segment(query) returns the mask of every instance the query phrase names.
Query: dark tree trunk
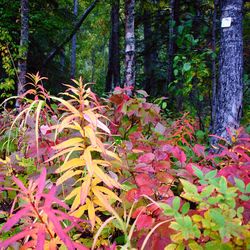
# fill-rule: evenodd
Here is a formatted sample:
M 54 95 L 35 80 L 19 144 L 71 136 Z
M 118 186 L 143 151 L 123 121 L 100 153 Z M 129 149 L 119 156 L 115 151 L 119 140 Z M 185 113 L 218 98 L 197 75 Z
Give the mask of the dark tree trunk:
M 75 33 L 72 39 L 72 43 L 71 60 L 71 78 L 75 78 L 76 66 L 76 52 L 77 38 Z M 78 10 L 78 0 L 74 0 L 74 17 L 76 21 Z
M 173 62 L 174 56 L 177 50 L 177 47 L 175 43 L 176 33 L 176 27 L 178 27 L 179 23 L 178 13 L 179 7 L 179 0 L 170 0 L 170 13 L 169 28 L 169 32 L 168 51 L 168 59 L 167 78 L 167 85 L 171 83 L 173 80 Z
M 105 91 L 108 92 L 112 90 L 115 87 L 120 85 L 120 58 L 119 37 L 119 25 L 120 27 L 119 20 L 119 0 L 113 0 L 112 4 L 111 15 L 111 33 L 109 43 L 109 58 L 108 69 L 106 79 L 106 84 Z
M 213 131 L 214 125 L 214 124 L 216 117 L 216 102 L 217 84 L 217 78 L 216 59 L 215 55 L 216 51 L 216 32 L 217 14 L 218 0 L 214 0 L 214 9 L 213 13 L 212 30 L 212 49 L 214 56 L 213 54 L 212 61 L 212 106 L 211 125 Z
M 157 62 L 156 63 L 157 59 L 156 44 L 154 42 L 152 28 L 152 24 L 153 20 L 151 11 L 148 6 L 143 6 L 144 10 L 143 17 L 144 39 L 144 72 L 145 78 L 144 87 L 147 93 L 151 95 L 155 95 L 157 91 L 156 80 L 155 70 Z
M 214 134 L 222 137 L 226 139 L 230 142 L 230 136 L 227 129 L 231 130 L 238 129 L 242 111 L 243 81 L 243 49 L 242 26 L 242 22 L 243 0 L 221 0 L 221 22 L 224 18 L 231 17 L 232 19 L 231 27 L 221 27 L 219 66 L 219 77 L 217 93 L 216 114 L 214 125 Z M 215 139 L 211 142 L 216 145 L 218 140 Z
M 26 76 L 27 70 L 27 58 L 28 52 L 29 32 L 29 1 L 27 0 L 21 0 L 21 26 L 20 45 L 20 51 L 21 57 L 18 62 L 18 79 L 17 94 L 18 96 L 22 95 L 25 91 Z
M 125 87 L 135 87 L 135 39 L 134 26 L 135 4 L 135 0 L 125 0 L 125 84 L 124 82 Z M 133 91 L 128 91 L 128 94 L 131 95 Z

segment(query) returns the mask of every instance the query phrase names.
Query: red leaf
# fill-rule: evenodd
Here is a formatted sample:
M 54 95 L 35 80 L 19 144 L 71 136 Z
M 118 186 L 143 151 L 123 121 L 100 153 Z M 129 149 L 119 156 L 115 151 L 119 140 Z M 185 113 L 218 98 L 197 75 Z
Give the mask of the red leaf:
M 149 175 L 145 173 L 141 173 L 143 174 L 138 174 L 135 178 L 136 183 L 139 187 L 142 186 L 147 185 L 147 186 L 152 188 L 156 185 L 156 181 L 155 179 L 151 179 Z
M 134 202 L 134 201 L 139 199 L 140 195 L 139 190 L 135 188 L 130 190 L 129 190 L 126 195 L 126 199 L 130 202 Z
M 145 214 L 142 214 L 138 217 L 136 225 L 137 226 L 137 230 L 141 230 L 147 228 L 151 228 L 151 225 L 152 227 L 154 221 L 152 217 Z
M 205 147 L 199 144 L 196 144 L 193 148 L 194 153 L 199 157 L 205 157 Z
M 147 153 L 139 157 L 138 162 L 141 163 L 147 163 L 147 164 L 152 162 L 154 160 L 155 156 L 153 153 Z
M 140 190 L 140 195 L 145 195 L 152 196 L 154 193 L 155 192 L 151 189 L 153 188 L 151 188 L 146 185 L 142 186 L 141 186 L 139 190 Z
M 178 147 L 174 147 L 172 150 L 173 156 L 178 159 L 181 163 L 185 163 L 186 160 L 186 156 L 184 152 Z
M 153 162 L 153 166 L 156 172 L 158 172 L 164 170 L 170 169 L 170 162 L 168 161 L 156 161 L 158 162 Z

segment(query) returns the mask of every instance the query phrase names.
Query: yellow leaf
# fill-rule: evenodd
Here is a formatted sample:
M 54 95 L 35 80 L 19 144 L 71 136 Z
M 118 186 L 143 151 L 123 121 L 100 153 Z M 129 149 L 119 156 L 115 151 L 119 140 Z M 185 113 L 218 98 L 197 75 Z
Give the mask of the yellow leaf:
M 95 186 L 101 182 L 103 181 L 99 178 L 97 177 L 93 177 L 95 178 L 93 179 L 91 184 L 93 188 L 93 186 Z
M 123 221 L 122 220 L 115 210 L 112 207 L 109 203 L 105 196 L 97 189 L 95 188 L 96 189 L 92 189 L 92 190 L 95 195 L 103 205 L 106 209 L 108 211 L 115 216 L 119 223 L 123 228 L 125 230 Z
M 94 160 L 92 161 L 99 165 L 106 167 L 110 167 L 112 165 L 108 162 L 103 160 Z
M 73 189 L 70 194 L 68 194 L 65 198 L 65 200 L 69 200 L 75 196 L 79 193 L 80 193 L 80 191 L 81 187 L 77 187 Z
M 81 189 L 80 200 L 81 204 L 84 204 L 86 199 L 88 195 L 91 182 L 91 177 L 88 175 L 84 182 L 82 184 Z
M 91 154 L 90 149 L 90 147 L 87 147 L 84 152 L 83 157 L 86 163 L 86 166 L 88 171 L 91 176 L 93 175 L 93 163 Z
M 122 202 L 122 201 L 115 193 L 108 189 L 102 186 L 97 186 L 92 189 L 96 188 L 97 189 L 103 193 L 104 193 L 108 195 L 110 199 L 112 199 Z
M 92 231 L 95 225 L 95 216 L 96 218 L 95 214 L 95 210 L 93 202 L 88 199 L 86 200 L 86 204 L 88 208 L 88 216 L 92 227 Z
M 46 160 L 46 162 L 48 162 L 54 160 L 54 159 L 59 157 L 67 153 L 71 154 L 72 152 L 83 151 L 83 148 L 79 146 L 81 146 L 81 144 L 79 144 L 77 145 L 76 143 L 75 147 L 67 148 L 61 151 L 50 158 L 51 159 Z
M 120 184 L 103 172 L 99 167 L 95 166 L 93 166 L 94 170 L 94 174 L 99 178 L 108 186 L 112 188 L 113 187 L 119 188 L 121 187 Z
M 112 158 L 116 159 L 117 161 L 122 162 L 120 158 L 119 158 L 117 154 L 111 151 L 106 150 L 105 153 Z
M 167 245 L 164 249 L 165 250 L 176 250 L 177 246 L 176 244 L 171 244 Z
M 70 170 L 66 172 L 57 180 L 56 185 L 58 185 L 62 184 L 62 183 L 76 175 L 82 174 L 82 171 L 80 170 L 75 171 L 71 170 Z
M 74 119 L 79 117 L 79 114 L 74 114 L 70 115 L 64 118 L 61 123 L 57 125 L 58 131 L 61 132 L 64 128 L 69 127 L 71 123 L 72 123 Z
M 86 204 L 81 206 L 80 207 L 69 215 L 73 216 L 77 218 L 80 218 L 84 213 L 87 209 L 87 205 Z
M 78 192 L 76 196 L 75 197 L 75 198 L 71 207 L 71 211 L 75 211 L 80 205 L 80 192 Z
M 60 173 L 66 171 L 70 169 L 71 170 L 77 167 L 80 167 L 81 166 L 83 170 L 85 163 L 85 161 L 79 158 L 75 158 L 73 159 L 72 159 L 66 162 L 60 167 L 56 170 L 56 173 Z
M 65 141 L 57 145 L 52 147 L 52 148 L 56 150 L 60 150 L 71 147 L 76 146 L 76 144 L 81 143 L 83 142 L 83 138 L 77 137 L 73 138 L 72 138 Z
M 192 220 L 195 222 L 201 222 L 203 218 L 202 216 L 196 214 L 192 216 Z
M 68 110 L 75 114 L 79 114 L 79 111 L 72 105 L 68 102 L 62 99 L 63 98 L 54 97 L 55 96 L 51 97 L 50 98 L 55 100 L 61 103 L 68 108 Z
M 85 136 L 89 138 L 91 142 L 92 146 L 96 147 L 96 135 L 92 128 L 93 127 L 87 126 L 84 127 L 85 135 Z
M 42 107 L 42 106 L 44 103 L 44 101 L 39 101 L 38 104 L 36 111 L 36 115 L 35 130 L 36 145 L 37 157 L 38 159 L 39 157 L 39 143 L 38 145 L 39 137 L 39 118 Z

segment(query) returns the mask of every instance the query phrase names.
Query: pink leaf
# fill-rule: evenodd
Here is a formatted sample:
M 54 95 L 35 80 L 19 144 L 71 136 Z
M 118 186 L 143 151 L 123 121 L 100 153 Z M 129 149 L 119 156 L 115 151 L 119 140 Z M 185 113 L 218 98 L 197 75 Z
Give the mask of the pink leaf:
M 30 208 L 26 207 L 20 210 L 7 220 L 7 221 L 2 228 L 1 231 L 9 231 L 10 229 L 11 228 L 18 223 L 19 220 L 26 215 L 27 215 L 27 214 L 30 210 Z
M 43 250 L 44 248 L 45 239 L 46 235 L 45 230 L 45 225 L 41 225 L 38 231 L 37 236 L 37 241 L 36 250 Z
M 193 148 L 194 153 L 199 157 L 202 157 L 200 156 L 204 157 L 205 155 L 205 147 L 199 144 L 196 144 Z
M 20 180 L 14 176 L 12 177 L 14 181 L 17 185 L 24 193 L 28 193 L 28 191 Z
M 55 232 L 58 236 L 64 243 L 66 246 L 68 250 L 75 250 L 74 244 L 73 243 L 69 236 L 67 235 L 61 225 L 61 223 L 55 215 L 50 209 L 46 208 L 44 208 L 44 212 L 47 214 L 50 221 L 53 225 L 53 228 Z
M 7 249 L 7 247 L 13 243 L 14 243 L 21 239 L 25 237 L 36 233 L 36 229 L 33 228 L 33 229 L 26 230 L 22 231 L 15 235 L 11 237 L 4 241 L 1 241 L 0 244 L 0 249 Z
M 47 133 L 48 130 L 49 132 L 50 128 L 48 125 L 42 125 L 40 128 L 40 130 L 42 134 L 42 135 L 46 135 Z
M 139 157 L 138 162 L 141 163 L 150 163 L 154 160 L 155 156 L 153 153 L 147 153 Z
M 151 228 L 151 225 L 152 227 L 154 221 L 152 217 L 145 214 L 141 214 L 138 219 L 136 224 L 137 226 L 137 230 L 139 230 L 139 231 L 146 228 Z
M 178 147 L 174 147 L 172 150 L 173 156 L 178 159 L 181 163 L 185 163 L 186 160 L 186 156 L 184 152 Z

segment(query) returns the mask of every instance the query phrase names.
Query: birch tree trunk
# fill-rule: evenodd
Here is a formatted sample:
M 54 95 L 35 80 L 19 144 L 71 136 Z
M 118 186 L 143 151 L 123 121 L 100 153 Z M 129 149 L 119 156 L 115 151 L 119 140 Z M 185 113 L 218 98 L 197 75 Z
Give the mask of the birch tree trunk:
M 212 49 L 214 54 L 212 58 L 212 103 L 211 107 L 212 105 L 211 126 L 212 130 L 214 128 L 214 124 L 216 117 L 216 103 L 217 83 L 217 78 L 216 59 L 215 55 L 216 51 L 216 32 L 217 14 L 218 0 L 214 0 L 214 9 L 213 13 L 212 30 Z
M 216 97 L 216 116 L 214 124 L 214 134 L 224 138 L 230 142 L 230 137 L 228 130 L 235 131 L 239 126 L 242 110 L 243 86 L 243 47 L 242 24 L 243 0 L 221 0 L 221 23 L 225 23 L 225 18 L 231 18 L 231 24 L 226 27 L 221 27 L 220 38 L 219 72 L 219 76 L 218 87 Z M 216 145 L 219 139 L 215 139 L 211 142 Z
M 71 59 L 71 78 L 73 79 L 75 78 L 76 68 L 76 49 L 77 41 L 76 32 L 73 36 L 72 40 L 72 44 Z M 75 20 L 77 19 L 78 9 L 78 0 L 74 0 L 74 16 Z
M 125 0 L 125 84 L 124 82 L 125 87 L 134 87 L 135 85 L 135 43 L 134 24 L 135 0 Z M 133 91 L 128 91 L 128 94 L 131 95 Z
M 26 76 L 27 70 L 27 58 L 28 52 L 29 32 L 29 1 L 27 0 L 21 0 L 21 24 L 20 45 L 20 49 L 19 47 L 20 54 L 20 58 L 18 62 L 18 79 L 17 94 L 18 96 L 22 95 L 25 91 Z M 16 105 L 18 106 L 18 102 Z
M 106 84 L 105 91 L 108 92 L 112 90 L 115 87 L 120 85 L 120 57 L 119 38 L 120 40 L 119 32 L 119 28 L 120 24 L 119 19 L 119 10 L 120 0 L 113 0 L 112 4 L 111 15 L 111 32 L 109 44 L 109 58 L 108 69 L 106 79 Z

